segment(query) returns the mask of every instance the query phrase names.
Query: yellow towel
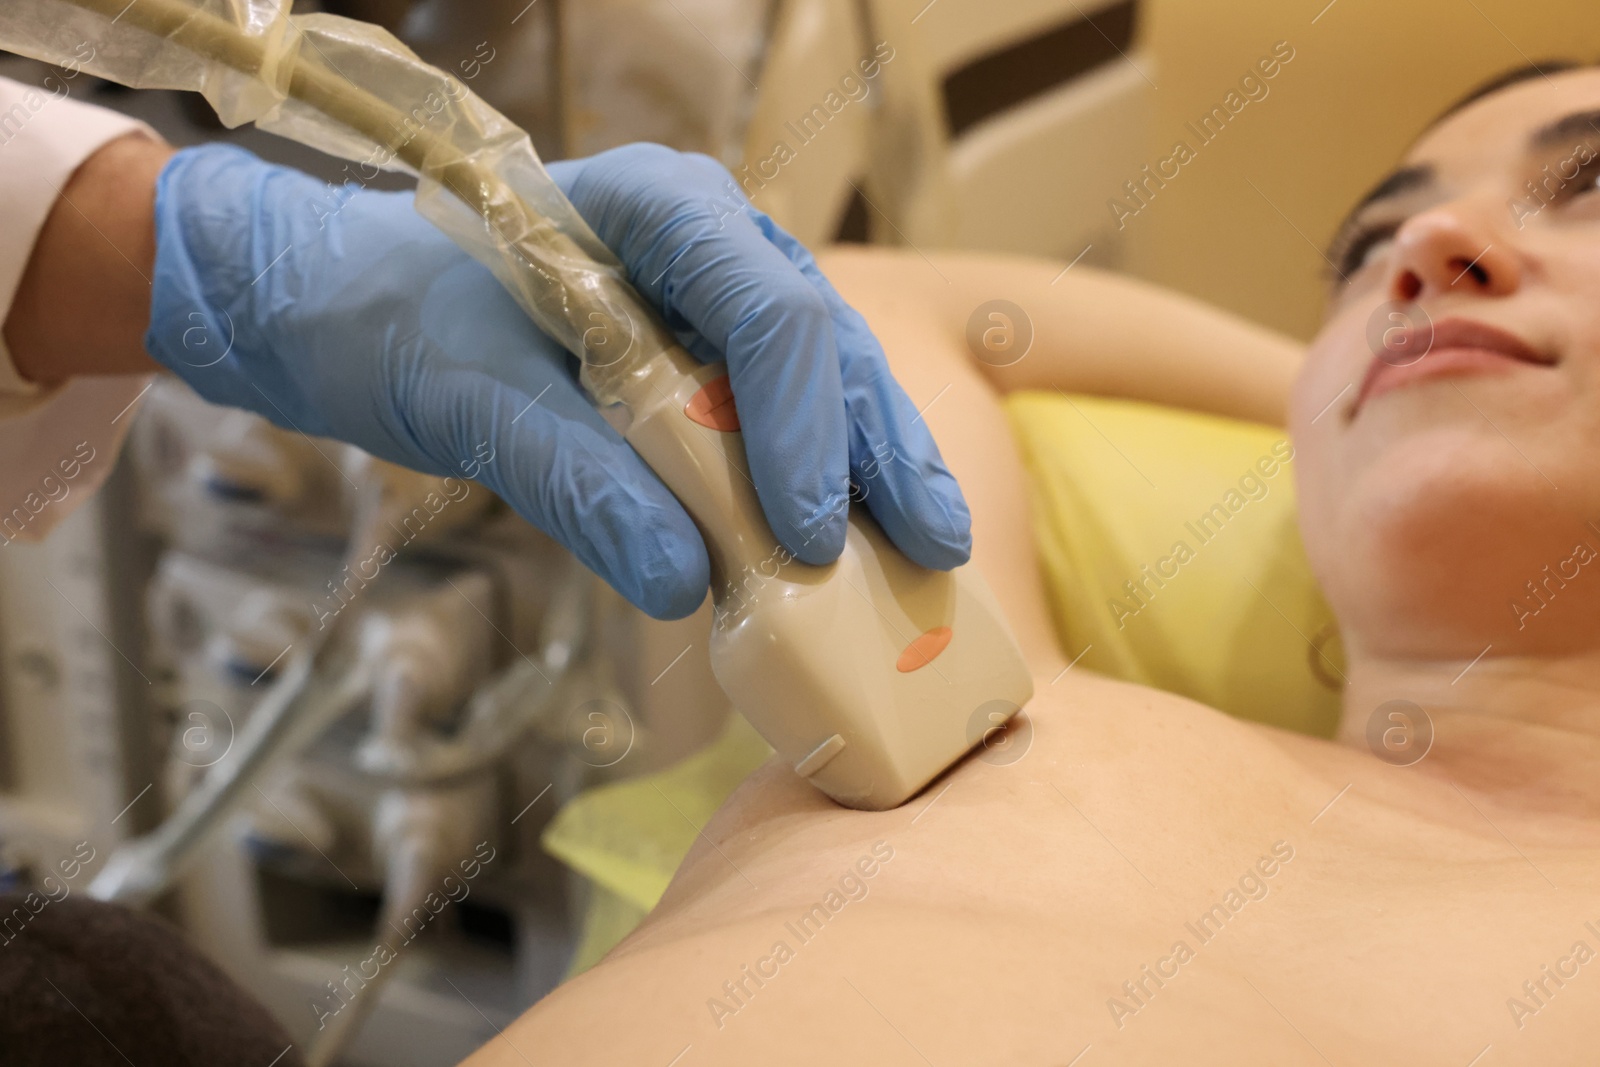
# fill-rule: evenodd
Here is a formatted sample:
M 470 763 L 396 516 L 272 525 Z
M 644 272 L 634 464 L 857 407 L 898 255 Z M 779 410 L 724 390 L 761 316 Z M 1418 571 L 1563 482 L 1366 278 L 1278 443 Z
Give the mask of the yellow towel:
M 736 786 L 771 754 L 772 749 L 741 716 L 733 715 L 710 746 L 659 772 L 591 789 L 569 801 L 546 828 L 540 840 L 548 852 L 588 879 L 594 891 L 584 909 L 583 928 L 575 957 L 569 966 L 569 976 L 587 968 L 627 934 L 658 901 L 701 828 Z
M 1236 716 L 1329 737 L 1336 726 L 1343 666 L 1332 615 L 1312 577 L 1296 527 L 1290 441 L 1281 429 L 1130 401 L 1027 391 L 1007 398 L 1007 413 L 1031 477 L 1036 539 L 1060 641 L 1069 659 L 1083 653 L 1079 664 L 1112 676 L 1180 693 Z

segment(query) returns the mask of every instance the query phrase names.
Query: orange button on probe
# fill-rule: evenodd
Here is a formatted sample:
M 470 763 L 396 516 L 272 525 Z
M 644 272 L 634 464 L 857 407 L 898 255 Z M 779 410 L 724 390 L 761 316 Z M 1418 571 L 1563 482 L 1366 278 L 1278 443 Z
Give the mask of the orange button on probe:
M 707 382 L 687 403 L 684 410 L 686 415 L 697 424 L 723 432 L 733 432 L 741 429 L 729 377 L 724 375 Z
M 952 640 L 953 630 L 946 625 L 926 631 L 911 642 L 899 656 L 896 665 L 898 672 L 909 673 L 928 665 L 943 652 Z

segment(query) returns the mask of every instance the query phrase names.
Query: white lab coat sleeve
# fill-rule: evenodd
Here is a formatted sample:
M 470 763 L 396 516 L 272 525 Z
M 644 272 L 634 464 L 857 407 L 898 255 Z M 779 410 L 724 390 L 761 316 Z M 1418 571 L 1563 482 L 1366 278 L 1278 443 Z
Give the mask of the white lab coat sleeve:
M 121 447 L 138 400 L 151 381 L 147 376 L 79 378 L 45 391 L 20 378 L 0 336 L 0 548 L 14 540 L 37 541 L 106 479 Z M 111 111 L 72 100 L 70 94 L 80 82 L 64 79 L 53 81 L 54 91 L 0 78 L 0 324 L 7 318 L 31 252 L 48 215 L 76 169 L 103 144 L 136 130 L 155 136 L 148 126 Z

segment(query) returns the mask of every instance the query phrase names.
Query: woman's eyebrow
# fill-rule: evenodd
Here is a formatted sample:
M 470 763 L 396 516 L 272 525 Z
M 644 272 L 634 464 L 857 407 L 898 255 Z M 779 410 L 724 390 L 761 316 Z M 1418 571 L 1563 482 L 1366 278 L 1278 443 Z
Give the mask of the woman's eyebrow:
M 1570 142 L 1600 134 L 1600 108 L 1569 114 L 1536 130 L 1530 135 L 1529 144 L 1530 150 L 1537 151 L 1564 145 Z
M 1432 184 L 1436 176 L 1434 164 L 1424 163 L 1399 168 L 1388 175 L 1361 198 L 1350 212 L 1347 221 L 1375 202 L 1397 196 Z
M 1337 229 L 1332 243 L 1335 247 L 1340 244 L 1343 236 L 1360 213 L 1374 203 L 1432 185 L 1436 177 L 1436 168 L 1431 163 L 1421 163 L 1400 168 L 1390 173 L 1363 196 L 1341 222 Z

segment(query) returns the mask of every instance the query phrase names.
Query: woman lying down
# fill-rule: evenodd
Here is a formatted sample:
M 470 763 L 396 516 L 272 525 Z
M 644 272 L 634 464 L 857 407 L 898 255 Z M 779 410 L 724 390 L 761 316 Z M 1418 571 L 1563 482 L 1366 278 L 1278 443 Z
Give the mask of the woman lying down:
M 1195 402 L 1182 368 L 1191 335 L 1222 351 L 1209 365 L 1279 382 L 1294 354 L 1244 327 L 1214 324 L 1203 311 L 1080 271 L 1052 289 L 1057 267 L 938 260 L 940 278 L 920 258 L 841 254 L 824 266 L 869 319 L 919 409 L 949 387 L 926 413 L 973 508 L 975 558 L 1003 603 L 1035 673 L 1031 750 L 1007 765 L 971 758 L 902 809 L 875 814 L 841 810 L 775 762 L 752 776 L 714 817 L 649 920 L 599 965 L 556 991 L 468 1061 L 471 1067 L 530 1063 L 883 1065 L 1332 1064 L 1555 1065 L 1600 1063 L 1600 594 L 1573 580 L 1521 627 L 1505 605 L 1592 535 L 1600 498 L 1600 69 L 1518 80 L 1446 116 L 1352 215 L 1331 257 L 1337 266 L 1326 322 L 1287 390 L 1305 548 L 1341 627 L 1349 665 L 1338 744 L 1251 724 L 1167 693 L 1070 670 L 1052 635 L 1031 548 L 1023 476 L 996 391 L 1049 382 L 1084 389 L 1116 369 L 1068 369 L 1101 329 L 1119 331 L 1124 366 L 1146 346 L 1172 348 L 1158 385 Z M 974 367 L 958 343 L 966 310 L 999 293 L 1035 312 L 1035 352 L 1006 371 Z M 1436 729 L 1427 758 L 1403 768 L 1376 759 L 1364 740 L 1372 709 L 1397 698 L 1422 706 Z M 1368 326 L 1387 301 L 1415 301 L 1435 325 L 1432 351 L 1417 364 L 1375 359 Z M 832 891 L 845 905 L 815 908 Z

